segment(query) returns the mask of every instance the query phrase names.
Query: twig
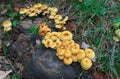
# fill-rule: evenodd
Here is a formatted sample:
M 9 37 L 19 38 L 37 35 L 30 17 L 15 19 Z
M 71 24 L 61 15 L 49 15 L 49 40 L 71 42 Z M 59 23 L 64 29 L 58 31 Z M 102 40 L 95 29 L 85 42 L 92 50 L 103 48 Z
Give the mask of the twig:
M 14 67 L 11 62 L 11 61 L 7 56 L 7 59 L 10 63 L 11 68 L 14 70 L 15 73 L 16 71 Z

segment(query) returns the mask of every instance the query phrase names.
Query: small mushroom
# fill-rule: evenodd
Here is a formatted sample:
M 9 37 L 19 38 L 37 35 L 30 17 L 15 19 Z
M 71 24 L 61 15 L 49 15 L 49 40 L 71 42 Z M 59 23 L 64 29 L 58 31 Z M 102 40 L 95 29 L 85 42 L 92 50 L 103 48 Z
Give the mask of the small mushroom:
M 71 57 L 72 55 L 71 51 L 69 50 L 65 50 L 64 55 L 66 57 Z
M 92 61 L 88 58 L 83 58 L 81 61 L 81 65 L 84 70 L 87 70 L 91 68 L 92 66 Z
M 70 31 L 63 31 L 61 34 L 61 39 L 64 40 L 72 40 L 73 35 L 72 34 Z
M 12 27 L 11 28 L 12 24 L 10 20 L 6 20 L 8 21 L 4 21 L 2 24 L 3 28 L 4 26 L 4 31 L 9 31 L 13 28 Z
M 77 57 L 77 53 L 76 55 L 72 55 L 72 58 L 73 62 L 77 62 L 78 61 Z
M 64 59 L 64 55 L 60 55 L 57 57 L 61 60 L 63 60 Z
M 64 49 L 58 48 L 57 47 L 57 51 L 58 55 L 64 55 L 65 51 Z
M 19 11 L 20 14 L 25 14 L 27 11 L 27 9 L 25 8 L 21 8 Z
M 71 62 L 73 62 L 71 57 L 65 57 L 63 61 L 65 65 L 69 65 L 73 63 Z
M 93 59 L 95 56 L 95 54 L 93 50 L 89 48 L 87 48 L 86 50 L 85 48 L 85 53 L 86 57 L 90 58 L 88 59 Z
M 85 53 L 83 49 L 79 49 L 77 56 L 78 60 L 79 61 L 81 61 L 84 57 L 85 59 Z

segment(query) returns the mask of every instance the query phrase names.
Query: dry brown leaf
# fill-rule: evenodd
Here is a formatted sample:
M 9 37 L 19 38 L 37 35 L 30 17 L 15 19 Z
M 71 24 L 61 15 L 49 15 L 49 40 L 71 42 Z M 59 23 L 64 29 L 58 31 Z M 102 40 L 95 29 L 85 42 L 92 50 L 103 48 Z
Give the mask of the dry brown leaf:
M 66 30 L 73 31 L 77 30 L 76 29 L 76 25 L 72 22 L 69 22 L 65 25 L 66 29 Z
M 19 67 L 20 71 L 23 71 L 24 69 L 23 65 L 21 63 L 17 63 L 16 65 L 18 69 Z
M 20 58 L 23 54 L 22 52 L 21 52 L 19 52 L 17 53 Z
M 5 71 L 0 70 L 0 79 L 3 79 L 7 77 L 12 71 L 13 70 Z
M 10 63 L 4 56 L 0 56 L 0 63 L 6 64 L 10 64 Z
M 86 49 L 90 47 L 89 45 L 84 42 L 81 44 L 81 48 Z
M 14 10 L 18 12 L 19 10 L 20 3 L 19 5 L 18 3 L 13 5 Z
M 97 60 L 97 57 L 95 57 L 91 60 L 94 62 L 98 61 Z
M 41 43 L 41 41 L 40 40 L 36 40 L 36 44 L 38 47 Z
M 92 75 L 93 75 L 93 79 L 108 79 L 106 73 L 100 72 L 95 71 L 97 70 L 93 70 Z

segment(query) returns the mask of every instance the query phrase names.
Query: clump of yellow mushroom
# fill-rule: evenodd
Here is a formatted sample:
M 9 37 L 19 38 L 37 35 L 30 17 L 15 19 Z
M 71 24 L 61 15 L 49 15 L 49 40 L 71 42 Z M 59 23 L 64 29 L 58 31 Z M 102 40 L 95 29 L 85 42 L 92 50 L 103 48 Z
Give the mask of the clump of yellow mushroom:
M 45 22 L 39 25 L 40 30 L 39 28 L 39 35 L 44 36 L 44 40 L 43 38 L 42 42 L 45 46 L 47 48 L 52 48 L 56 49 L 57 52 L 56 55 L 60 60 L 62 60 L 65 65 L 70 65 L 74 62 L 79 62 L 84 70 L 87 70 L 91 68 L 92 66 L 92 60 L 95 56 L 95 54 L 93 50 L 89 48 L 85 49 L 85 50 L 80 48 L 79 44 L 75 43 L 76 42 L 72 39 L 73 37 L 72 33 L 69 31 L 55 32 L 51 32 L 51 29 L 47 26 Z M 36 16 L 40 14 L 45 15 L 50 19 L 53 19 L 55 23 L 55 27 L 59 29 L 65 30 L 67 28 L 64 26 L 68 20 L 68 16 L 63 17 L 62 15 L 58 14 L 58 9 L 55 7 L 50 7 L 45 4 L 38 3 L 30 7 L 26 8 L 21 8 L 19 11 L 20 14 L 24 14 L 30 17 L 32 17 Z M 8 26 L 3 24 L 5 28 L 6 27 L 7 27 Z M 6 30 L 6 28 L 5 29 L 6 31 L 10 30 L 10 28 Z M 10 23 L 9 28 L 11 25 Z M 118 32 L 117 33 L 119 36 Z
M 4 28 L 3 30 L 6 31 L 10 31 L 12 28 L 12 24 L 10 20 L 7 20 L 3 22 L 2 25 Z
M 53 19 L 55 23 L 55 27 L 59 29 L 65 30 L 66 29 L 64 25 L 68 19 L 68 16 L 63 17 L 62 15 L 58 14 L 58 9 L 55 7 L 50 7 L 45 4 L 38 3 L 36 4 L 32 5 L 34 6 L 24 8 L 20 8 L 19 12 L 20 14 L 24 14 L 30 17 L 32 17 L 36 16 L 40 14 L 48 16 L 49 19 Z
M 20 8 L 19 13 L 21 14 L 25 14 L 29 16 L 29 17 L 33 17 L 36 16 L 41 13 L 48 8 L 48 6 L 44 4 L 38 3 L 30 7 L 24 8 Z
M 45 21 L 44 23 L 40 24 L 39 27 L 40 28 L 39 31 L 39 35 L 43 36 L 47 33 L 52 31 L 51 30 L 47 25 Z
M 46 34 L 42 42 L 45 46 L 46 48 L 50 48 L 48 47 L 56 49 L 57 53 L 56 51 L 56 56 L 61 60 L 62 60 L 65 65 L 70 65 L 74 62 L 79 62 L 84 70 L 87 70 L 91 68 L 92 66 L 92 60 L 95 56 L 95 54 L 93 50 L 89 48 L 85 49 L 85 50 L 80 48 L 79 44 L 78 44 L 74 42 L 76 41 L 72 40 L 73 36 L 71 32 L 69 31 L 65 31 L 61 32 L 50 32 L 46 33 Z
M 46 34 L 43 40 L 42 41 L 42 42 L 45 46 L 46 48 L 50 48 L 48 47 L 52 48 L 56 48 L 57 46 L 57 45 L 61 44 L 60 35 L 60 33 L 58 32 L 50 32 L 46 33 Z M 48 40 L 49 40 L 49 41 L 48 42 Z
M 89 70 L 92 66 L 92 59 L 96 58 L 95 57 L 95 52 L 91 49 L 89 48 L 84 49 L 86 50 L 81 49 L 78 54 L 78 61 L 81 65 L 84 70 Z

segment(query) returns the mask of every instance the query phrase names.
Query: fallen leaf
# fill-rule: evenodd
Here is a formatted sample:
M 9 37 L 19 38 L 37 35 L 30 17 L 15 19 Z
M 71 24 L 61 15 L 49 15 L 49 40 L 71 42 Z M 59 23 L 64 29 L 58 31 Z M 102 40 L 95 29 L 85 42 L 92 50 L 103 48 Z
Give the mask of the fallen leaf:
M 21 52 L 19 52 L 17 53 L 20 58 L 23 54 L 22 52 Z
M 96 56 L 91 60 L 94 62 L 98 61 L 97 60 L 97 57 Z
M 69 22 L 65 25 L 66 29 L 66 30 L 73 31 L 77 30 L 76 29 L 76 25 L 72 22 Z
M 94 69 L 92 73 L 93 79 L 108 79 L 106 73 L 102 72 L 98 72 L 95 70 Z
M 83 2 L 83 0 L 79 0 L 79 2 Z
M 8 10 L 6 9 L 2 10 L 1 13 L 2 15 L 6 14 Z
M 0 79 L 3 79 L 7 77 L 12 71 L 13 70 L 5 71 L 0 70 Z
M 81 48 L 86 49 L 90 47 L 89 45 L 84 42 L 81 44 Z
M 23 71 L 24 69 L 23 65 L 21 63 L 17 63 L 16 65 L 18 69 L 19 67 L 20 71 Z
M 113 40 L 117 42 L 120 41 L 118 37 L 117 36 L 113 36 Z
M 10 63 L 4 56 L 0 56 L 0 63 L 5 64 L 10 64 Z
M 19 8 L 20 4 L 16 3 L 17 4 L 13 4 L 13 6 L 14 10 L 18 12 L 19 10 Z
M 36 40 L 36 44 L 38 47 L 41 43 L 41 41 L 40 40 Z

